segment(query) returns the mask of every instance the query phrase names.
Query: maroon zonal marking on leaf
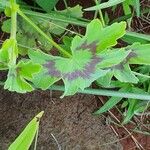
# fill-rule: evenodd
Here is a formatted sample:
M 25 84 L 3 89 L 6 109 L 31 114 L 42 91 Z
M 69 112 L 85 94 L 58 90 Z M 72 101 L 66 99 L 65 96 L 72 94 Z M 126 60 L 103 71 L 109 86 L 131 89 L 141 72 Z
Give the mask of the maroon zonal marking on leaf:
M 124 68 L 123 64 L 125 63 L 121 63 L 119 64 L 114 66 L 113 68 L 119 70 L 123 70 Z
M 86 65 L 85 66 L 82 70 L 77 70 L 73 72 L 67 73 L 63 75 L 64 78 L 70 80 L 74 80 L 78 78 L 78 77 L 82 77 L 84 79 L 89 79 L 93 73 L 96 69 L 96 65 L 101 61 L 101 59 L 95 56 L 91 59 L 91 62 L 90 62 Z
M 58 60 L 53 60 L 49 61 L 45 64 L 43 66 L 48 69 L 48 75 L 52 76 L 53 77 L 59 77 L 57 78 L 62 77 L 64 79 L 70 80 L 71 81 L 76 79 L 80 77 L 84 79 L 89 79 L 94 72 L 95 72 L 97 64 L 101 61 L 101 58 L 97 57 L 96 55 L 96 51 L 97 43 L 99 43 L 95 41 L 89 44 L 88 44 L 86 40 L 83 44 L 76 49 L 79 50 L 87 50 L 91 51 L 91 55 L 92 55 L 91 61 L 84 66 L 81 70 L 76 70 L 72 72 L 66 73 L 62 73 L 58 70 L 57 69 L 55 66 L 55 61 L 56 61 Z
M 53 77 L 58 77 L 58 78 L 62 76 L 64 79 L 73 80 L 77 79 L 78 77 L 82 77 L 84 79 L 88 79 L 90 78 L 92 73 L 96 70 L 96 66 L 101 60 L 102 59 L 96 56 L 93 56 L 93 57 L 89 63 L 85 65 L 85 67 L 81 70 L 76 70 L 72 72 L 68 73 L 63 73 L 63 74 L 58 70 L 55 68 L 55 63 L 54 61 L 50 61 L 42 66 L 44 66 L 44 67 L 48 69 L 48 75 L 52 76 Z
M 130 59 L 138 56 L 135 52 L 131 51 L 126 58 L 126 62 L 128 62 Z
M 124 66 L 127 62 L 128 64 L 128 61 L 132 58 L 137 57 L 137 54 L 136 53 L 131 51 L 128 55 L 123 61 L 116 65 L 115 65 L 109 69 L 114 69 L 123 70 L 124 68 Z
M 86 49 L 90 50 L 94 55 L 96 52 L 97 43 L 99 42 L 95 41 L 89 44 L 88 44 L 86 40 L 83 44 L 80 44 L 82 45 L 78 47 L 77 50 L 82 50 L 80 49 L 84 50 L 88 50 Z
M 57 78 L 61 77 L 61 72 L 56 69 L 55 66 L 55 62 L 51 60 L 52 61 L 50 61 L 42 66 L 46 67 L 48 70 L 48 75 L 52 76 L 53 77 L 59 77 Z

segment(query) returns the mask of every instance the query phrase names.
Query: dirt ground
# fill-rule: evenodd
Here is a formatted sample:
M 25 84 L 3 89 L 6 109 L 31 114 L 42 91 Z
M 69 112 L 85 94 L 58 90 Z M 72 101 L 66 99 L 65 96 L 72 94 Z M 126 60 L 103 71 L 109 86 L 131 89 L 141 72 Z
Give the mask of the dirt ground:
M 106 125 L 105 118 L 101 116 L 99 117 L 94 117 L 91 113 L 97 106 L 96 100 L 94 96 L 82 95 L 78 95 L 61 99 L 59 99 L 59 93 L 53 93 L 49 91 L 37 91 L 26 95 L 11 93 L 5 90 L 4 92 L 1 88 L 0 93 L 0 150 L 6 150 L 8 146 L 22 130 L 29 121 L 39 112 L 43 110 L 46 111 L 41 121 L 40 128 L 38 143 L 38 150 L 57 150 L 58 146 L 54 138 L 56 138 L 62 150 L 122 150 L 122 147 L 115 136 L 111 129 Z

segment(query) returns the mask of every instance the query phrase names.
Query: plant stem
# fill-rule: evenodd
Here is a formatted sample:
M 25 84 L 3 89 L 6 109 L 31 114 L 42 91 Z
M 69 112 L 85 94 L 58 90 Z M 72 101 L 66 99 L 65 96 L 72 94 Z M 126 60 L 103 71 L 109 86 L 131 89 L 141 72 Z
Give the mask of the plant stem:
M 46 39 L 56 48 L 61 52 L 68 57 L 72 57 L 72 55 L 66 51 L 55 42 L 50 38 L 49 37 L 49 36 L 44 33 L 37 25 L 33 22 L 20 10 L 18 10 L 18 14 L 26 20 L 32 27 L 44 37 L 46 38 L 44 39 Z
M 10 58 L 9 64 L 8 64 L 10 72 L 12 70 L 13 70 L 16 65 L 17 56 L 18 54 L 16 52 L 16 42 L 17 44 L 16 40 L 17 24 L 17 11 L 18 7 L 16 3 L 16 0 L 10 0 L 11 17 L 11 29 L 10 38 L 12 41 L 12 43 L 10 47 L 11 47 L 9 53 L 10 53 L 9 56 L 10 57 L 9 60 Z
M 102 9 L 98 10 L 100 17 L 100 19 L 102 23 L 103 27 L 105 27 L 105 23 L 103 15 L 101 10 Z M 98 5 L 99 4 L 98 0 L 95 0 L 96 5 Z
M 10 38 L 12 39 L 16 39 L 17 23 L 17 14 L 15 6 L 16 4 L 16 0 L 10 0 L 11 6 L 11 31 Z
M 88 88 L 90 89 L 80 90 L 77 92 L 85 94 L 98 95 L 109 96 L 120 97 L 125 98 L 136 99 L 150 101 L 150 96 L 149 94 L 145 95 L 147 94 L 138 94 L 126 92 L 122 92 L 109 90 L 96 89 L 92 89 Z M 49 88 L 51 90 L 64 91 L 65 89 L 65 87 L 64 86 L 54 85 Z
M 35 138 L 34 146 L 34 150 L 38 149 L 37 148 L 37 144 L 39 132 L 39 127 L 38 127 Z

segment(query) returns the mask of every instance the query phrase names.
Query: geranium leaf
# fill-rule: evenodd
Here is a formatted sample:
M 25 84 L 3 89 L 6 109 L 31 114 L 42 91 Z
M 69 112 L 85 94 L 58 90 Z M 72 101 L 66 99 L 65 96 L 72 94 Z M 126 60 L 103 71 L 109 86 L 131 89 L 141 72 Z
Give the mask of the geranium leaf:
M 110 53 L 110 57 L 107 56 L 109 55 L 103 54 L 101 57 L 100 53 L 96 53 L 97 48 L 103 40 L 104 37 L 101 37 L 103 30 L 101 23 L 98 19 L 94 19 L 90 24 L 88 24 L 86 33 L 84 37 L 82 38 L 78 36 L 75 36 L 72 41 L 71 45 L 71 49 L 72 57 L 69 58 L 59 57 L 48 55 L 40 51 L 37 51 L 29 50 L 29 57 L 30 57 L 32 61 L 42 64 L 43 68 L 42 72 L 37 75 L 36 80 L 40 81 L 38 86 L 43 88 L 43 89 L 48 88 L 48 85 L 51 85 L 57 81 L 61 79 L 62 79 L 65 85 L 65 91 L 63 95 L 63 96 L 75 94 L 79 89 L 84 90 L 84 88 L 88 87 L 90 86 L 92 82 L 105 75 L 111 70 L 107 67 L 109 67 L 113 66 L 121 62 L 127 57 L 130 52 L 131 51 L 126 51 L 122 48 L 119 52 L 117 51 Z M 126 24 L 122 23 L 115 23 L 113 27 L 113 25 L 109 27 L 106 27 L 109 32 L 111 27 L 113 28 L 117 25 L 123 26 Z M 103 41 L 105 49 L 107 46 L 107 48 L 111 46 L 112 46 L 113 41 L 111 44 L 106 44 Z M 103 68 L 108 68 L 104 70 L 100 69 L 101 64 L 102 63 Z M 46 81 L 47 81 L 46 87 L 42 87 Z M 115 60 L 116 56 L 120 59 Z M 94 36 L 93 37 L 93 32 L 95 32 Z M 112 60 L 116 61 L 112 63 Z M 34 83 L 36 82 L 33 79 Z M 115 38 L 115 42 L 116 44 L 116 40 Z M 107 38 L 104 39 L 107 40 Z
M 27 82 L 26 82 L 24 78 L 22 78 L 19 76 L 15 76 L 15 74 L 11 74 L 13 73 L 9 71 L 6 82 L 5 83 L 4 89 L 8 89 L 9 91 L 13 91 L 13 92 L 15 91 L 19 93 L 24 93 L 33 91 L 33 87 Z M 15 72 L 14 70 L 13 72 Z
M 132 45 L 127 47 L 127 50 L 131 50 L 132 51 L 129 61 L 130 64 L 141 64 L 150 65 L 150 44 L 145 44 L 135 43 Z
M 113 70 L 114 75 L 118 80 L 122 82 L 137 83 L 139 80 L 138 79 L 131 70 L 129 64 L 124 64 L 126 65 L 122 64 L 118 64 L 120 65 L 115 66 Z
M 107 51 L 106 52 L 101 54 L 101 52 L 99 55 L 103 60 L 99 65 L 100 68 L 108 68 L 116 65 L 127 59 L 131 52 L 130 50 L 126 51 L 124 50 L 126 49 L 123 48 L 119 49 L 115 50 L 115 49 Z
M 113 76 L 113 72 L 111 71 L 109 72 L 105 75 L 106 76 L 101 77 L 97 80 L 96 81 L 97 84 L 104 87 L 108 87 L 106 88 L 110 87 L 111 81 Z
M 48 72 L 47 68 L 44 67 L 44 63 L 45 65 L 47 61 L 55 59 L 55 57 L 44 53 L 40 51 L 37 51 L 29 50 L 28 55 L 29 53 L 29 56 L 32 60 L 33 62 L 38 63 L 43 65 L 43 66 L 40 72 L 35 75 L 34 76 L 32 80 L 32 81 L 37 88 L 40 88 L 44 90 L 46 89 L 57 81 L 61 79 L 60 77 L 54 76 L 50 76 L 48 73 Z
M 16 40 L 12 39 L 7 39 L 3 44 L 1 49 L 0 50 L 0 66 L 2 67 L 1 69 L 3 70 L 3 67 L 6 68 L 12 65 L 12 61 L 16 61 L 16 59 L 18 56 L 18 51 L 17 44 Z
M 19 62 L 15 68 L 13 68 L 9 69 L 9 70 L 6 82 L 5 81 L 4 89 L 8 89 L 10 91 L 15 91 L 19 93 L 23 93 L 30 92 L 34 89 L 33 88 L 29 82 L 27 81 L 31 81 L 33 77 L 33 75 L 39 72 L 41 67 L 38 65 L 34 63 L 29 60 L 23 61 L 23 60 Z
M 92 21 L 91 22 L 87 27 L 87 29 L 86 34 L 84 38 L 84 39 L 88 41 L 87 42 L 91 41 L 89 42 L 97 41 L 97 53 L 101 52 L 101 51 L 116 45 L 117 44 L 117 40 L 123 36 L 125 34 L 126 24 L 125 22 L 115 23 L 107 27 L 103 28 L 101 22 L 97 19 L 96 19 Z
M 43 65 L 43 67 L 46 72 L 44 72 L 45 76 L 40 75 L 42 76 L 41 77 L 40 81 L 47 80 L 47 82 L 47 83 L 51 81 L 50 85 L 59 80 L 59 79 L 63 79 L 63 80 L 65 84 L 65 91 L 64 95 L 71 95 L 76 93 L 79 89 L 79 88 L 83 90 L 85 88 L 89 86 L 95 80 L 101 76 L 105 75 L 109 70 L 103 70 L 99 69 L 97 64 L 100 62 L 100 58 L 97 57 L 92 54 L 89 50 L 85 51 L 81 50 L 77 50 L 79 51 L 74 52 L 72 58 L 53 57 L 53 56 L 46 55 L 40 51 L 32 52 L 34 51 L 29 51 L 29 55 L 30 57 L 33 61 L 37 61 L 38 56 L 42 56 L 40 57 L 44 59 L 41 61 L 40 61 Z M 40 87 L 43 85 L 42 81 Z M 49 79 L 48 81 L 47 79 L 49 75 Z M 50 56 L 49 57 L 49 58 L 46 57 Z M 45 58 L 43 57 L 46 56 Z M 46 78 L 44 79 L 41 78 Z M 45 63 L 44 61 L 45 59 Z

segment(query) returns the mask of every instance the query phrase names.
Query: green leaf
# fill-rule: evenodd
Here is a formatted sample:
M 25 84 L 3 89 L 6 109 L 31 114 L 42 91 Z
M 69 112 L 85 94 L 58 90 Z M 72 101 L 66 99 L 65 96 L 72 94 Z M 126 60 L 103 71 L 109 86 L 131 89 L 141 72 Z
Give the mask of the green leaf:
M 126 115 L 122 124 L 125 124 L 129 122 L 134 115 L 134 109 L 138 101 L 135 99 L 130 99 L 129 100 L 128 99 L 129 105 Z
M 71 54 L 71 45 L 73 38 L 73 37 L 64 36 L 63 39 L 63 44 L 59 45 L 69 53 Z M 65 56 L 64 57 L 66 56 L 64 54 L 60 52 L 61 56 Z
M 111 97 L 102 107 L 93 113 L 94 115 L 98 115 L 107 111 L 114 107 L 115 105 L 119 103 L 122 99 L 121 97 Z M 127 85 L 126 87 L 122 87 L 119 91 L 121 92 L 128 91 L 128 87 L 129 88 Z
M 6 45 L 8 45 L 6 40 L 3 44 L 1 49 L 0 50 L 0 70 L 2 70 L 6 68 L 7 68 L 7 66 L 9 61 L 9 57 L 8 48 L 10 48 Z
M 82 6 L 78 5 L 77 5 L 73 7 L 67 7 L 67 9 L 60 11 L 56 11 L 59 12 L 61 14 L 62 14 L 69 17 L 77 18 L 81 18 L 83 15 Z
M 119 53 L 121 57 L 114 62 L 116 63 L 110 63 L 110 61 L 105 61 L 105 59 L 107 59 L 106 55 L 102 55 L 96 53 L 97 47 L 101 42 L 102 37 L 101 36 L 102 27 L 100 22 L 98 19 L 94 19 L 87 27 L 86 35 L 82 38 L 78 36 L 75 36 L 72 41 L 71 49 L 72 57 L 68 58 L 53 56 L 42 53 L 44 52 L 38 51 L 34 51 L 30 50 L 29 52 L 29 56 L 33 62 L 40 63 L 43 67 L 42 73 L 39 73 L 38 80 L 41 81 L 39 86 L 44 88 L 43 89 L 44 89 L 51 85 L 55 82 L 61 79 L 62 79 L 65 85 L 65 91 L 63 95 L 63 96 L 72 95 L 76 93 L 79 89 L 84 90 L 85 88 L 90 86 L 92 82 L 105 75 L 109 72 L 109 69 L 102 70 L 99 65 L 104 62 L 109 62 L 109 65 L 106 65 L 106 67 L 111 67 L 122 61 L 126 58 L 129 52 L 124 50 L 120 50 Z M 117 56 L 118 52 L 119 51 L 116 51 L 114 55 L 114 52 L 112 57 Z M 44 87 L 43 86 L 46 81 L 49 83 Z M 91 34 L 94 30 L 95 31 L 95 35 Z M 114 26 L 113 25 L 107 28 L 109 28 L 109 29 Z M 42 75 L 43 72 L 46 75 Z M 49 75 L 49 80 L 47 80 L 47 79 Z M 107 45 L 108 48 L 110 45 L 109 43 L 109 46 Z M 43 78 L 45 79 L 40 79 Z
M 6 66 L 10 66 L 12 65 L 12 61 L 15 61 L 18 56 L 18 50 L 16 42 L 16 40 L 12 39 L 7 39 L 3 44 L 1 49 L 0 50 L 0 65 L 4 66 L 8 65 Z
M 39 47 L 43 50 L 45 51 L 49 51 L 52 47 L 52 46 L 48 41 L 44 40 L 43 36 L 41 35 L 33 28 L 23 19 L 22 18 L 18 18 L 18 25 L 17 40 L 19 44 L 25 46 L 25 47 L 20 46 L 20 48 L 18 48 L 23 50 L 21 51 L 27 50 L 28 48 L 28 47 L 32 48 L 36 48 Z M 37 18 L 31 18 L 32 21 L 37 25 L 41 24 L 40 23 L 40 21 L 37 21 Z M 49 32 L 48 32 L 46 28 L 40 28 L 48 35 L 51 39 L 51 36 Z M 25 48 L 26 46 L 27 48 Z
M 65 84 L 65 91 L 64 95 L 71 95 L 75 94 L 78 90 L 79 88 L 83 90 L 86 87 L 90 86 L 91 83 L 99 77 L 104 75 L 109 71 L 107 70 L 102 70 L 98 68 L 95 67 L 97 67 L 97 63 L 99 60 L 100 59 L 92 55 L 92 54 L 89 50 L 85 51 L 77 50 L 74 54 L 72 58 L 66 58 L 58 57 L 48 56 L 44 58 L 45 54 L 39 51 L 34 52 L 32 51 L 29 52 L 29 55 L 32 60 L 36 62 L 36 60 L 38 57 L 38 55 L 42 56 L 42 57 L 45 62 L 41 61 L 45 70 L 47 70 L 44 74 L 46 75 L 42 77 L 42 75 L 41 74 L 41 78 L 46 78 L 40 80 L 45 80 L 48 76 L 48 74 L 51 78 L 51 80 L 47 80 L 47 82 L 52 81 L 49 86 L 56 80 L 56 81 L 62 78 Z
M 3 12 L 5 10 L 6 6 L 8 6 L 9 3 L 8 0 L 1 0 L 0 3 L 0 12 Z
M 43 0 L 36 0 L 36 3 L 43 8 L 46 12 L 50 12 L 55 6 L 57 4 L 58 0 L 44 0 L 44 3 Z
M 100 55 L 103 60 L 99 65 L 100 68 L 108 68 L 116 65 L 121 63 L 122 61 L 126 60 L 126 59 L 129 55 L 131 52 L 132 51 L 125 51 L 125 49 L 123 48 L 120 49 L 118 50 L 119 49 L 115 50 L 116 49 L 105 51 L 107 52 L 100 54 L 102 53 L 99 53 L 99 57 Z
M 66 30 L 66 28 L 69 24 L 63 21 L 61 20 L 63 19 L 59 19 L 55 21 L 56 20 L 46 19 L 40 18 L 37 16 L 34 17 L 35 23 L 36 21 L 38 25 L 39 23 L 39 25 L 43 30 L 52 34 L 60 35 L 61 34 Z M 53 12 L 54 17 L 55 16 L 59 15 L 57 16 L 63 15 L 65 18 L 65 16 L 69 18 L 81 18 L 83 16 L 82 7 L 78 5 L 74 6 L 76 7 L 68 7 L 67 9 L 59 11 Z
M 109 0 L 109 1 L 95 6 L 88 8 L 84 9 L 85 11 L 89 11 L 98 10 L 110 7 L 114 6 L 121 3 L 125 1 L 126 0 Z
M 124 41 L 130 43 L 128 44 L 133 44 L 134 42 L 138 42 L 142 44 L 145 44 L 150 42 L 150 35 L 143 34 L 134 32 L 126 32 L 126 33 L 122 38 Z
M 130 9 L 131 1 L 133 0 L 126 0 L 122 3 L 123 7 L 123 10 L 125 15 L 127 15 L 131 14 L 131 7 Z
M 60 78 L 49 76 L 46 69 L 43 68 L 40 73 L 39 73 L 34 76 L 32 81 L 36 88 L 40 88 L 44 90 L 48 89 L 48 87 L 49 87 L 55 83 L 56 82 L 60 80 Z
M 33 118 L 23 131 L 11 145 L 9 146 L 8 150 L 29 150 L 30 147 L 34 139 L 34 138 L 38 131 L 39 127 L 39 122 L 44 112 L 43 111 L 41 112 Z
M 139 113 L 141 109 L 142 110 L 148 106 L 146 102 L 138 101 L 135 99 L 128 99 L 129 106 L 128 107 L 127 112 L 123 121 L 123 124 L 127 124 L 135 114 L 139 111 Z M 131 92 L 136 93 L 145 94 L 149 94 L 142 89 L 132 86 L 130 90 Z
M 150 65 L 150 44 L 145 44 L 135 43 L 132 45 L 127 47 L 128 51 L 129 49 L 132 50 L 132 53 L 130 58 L 129 61 L 130 64 L 139 64 Z
M 136 12 L 137 16 L 140 17 L 140 0 L 134 0 L 135 5 L 134 5 Z
M 114 23 L 111 25 L 102 29 L 99 34 L 98 36 L 100 41 L 99 46 L 98 44 L 97 52 L 101 52 L 103 50 L 107 48 L 109 48 L 116 45 L 117 44 L 117 40 L 123 36 L 125 34 L 126 24 L 125 22 L 121 22 L 119 23 Z M 94 36 L 95 34 L 95 36 L 99 33 L 92 31 L 94 32 L 90 31 L 92 32 L 90 36 L 92 35 Z
M 129 64 L 124 64 L 126 65 L 120 64 L 116 66 L 115 67 L 113 70 L 114 75 L 119 81 L 124 82 L 134 83 L 138 83 L 139 80 L 138 79 L 131 70 Z
M 9 20 L 5 20 L 2 25 L 2 27 L 1 27 L 3 32 L 10 33 L 11 27 L 11 19 L 7 19 Z
M 59 80 L 60 80 L 60 78 L 52 76 L 49 75 L 47 69 L 43 67 L 42 67 L 41 71 L 35 75 L 34 76 L 32 80 L 32 81 L 36 88 L 40 88 L 44 90 L 45 90 L 50 86 Z M 51 56 L 51 59 L 54 59 L 55 57 L 49 55 L 42 52 L 37 51 L 29 50 L 29 56 L 35 63 L 42 64 L 43 64 L 47 61 L 45 60 L 49 60 Z
M 40 48 L 46 50 L 44 51 L 49 51 L 52 47 L 52 46 L 48 41 L 44 40 L 43 36 L 42 36 L 35 30 L 29 25 L 28 24 L 26 21 L 19 17 L 18 18 L 17 35 L 17 40 L 19 48 L 19 52 L 22 56 L 23 55 L 27 54 L 27 49 L 31 47 L 33 48 L 37 48 L 38 47 L 37 43 L 38 41 L 39 45 Z M 2 30 L 5 32 L 10 33 L 11 27 L 11 19 L 7 19 L 9 20 L 4 21 L 2 26 Z M 44 29 L 48 36 L 51 37 L 50 33 Z M 34 18 L 32 18 L 36 24 L 40 23 L 35 21 L 38 21 Z
M 129 104 L 128 101 L 124 101 L 121 106 L 121 108 L 126 108 L 128 105 Z
M 9 70 L 6 82 L 5 83 L 4 89 L 8 89 L 10 91 L 15 91 L 19 93 L 24 93 L 33 91 L 33 88 L 29 82 L 26 81 L 31 81 L 33 77 L 33 75 L 39 72 L 41 67 L 39 65 L 35 64 L 29 60 L 24 61 L 22 60 L 17 64 L 16 68 L 12 68 L 10 69 Z
M 111 80 L 113 76 L 113 72 L 109 71 L 111 72 L 108 72 L 105 76 L 101 77 L 97 80 L 96 81 L 97 84 L 104 87 L 109 87 L 111 83 Z
M 27 53 L 27 49 L 30 48 L 39 48 L 44 51 L 49 51 L 52 47 L 52 45 L 46 40 L 35 30 L 22 18 L 18 16 L 17 36 L 17 40 L 19 45 L 19 53 L 22 55 L 26 55 Z M 54 34 L 59 35 L 63 33 L 66 29 L 66 28 L 69 24 L 65 22 L 62 22 L 61 19 L 54 21 L 50 19 L 46 19 L 42 18 L 43 14 L 41 14 L 40 17 L 38 16 L 39 15 L 30 17 L 31 20 L 38 26 L 51 38 L 51 34 Z M 80 18 L 83 16 L 82 7 L 78 5 L 77 6 L 70 8 L 72 7 L 68 7 L 67 9 L 61 11 L 53 12 L 53 16 L 59 16 L 61 15 L 65 17 L 65 16 L 69 18 Z M 9 20 L 4 21 L 2 26 L 2 30 L 5 32 L 10 33 L 11 27 L 11 19 L 7 19 Z M 45 14 L 48 15 L 50 14 Z M 69 10 L 69 14 L 68 12 Z

